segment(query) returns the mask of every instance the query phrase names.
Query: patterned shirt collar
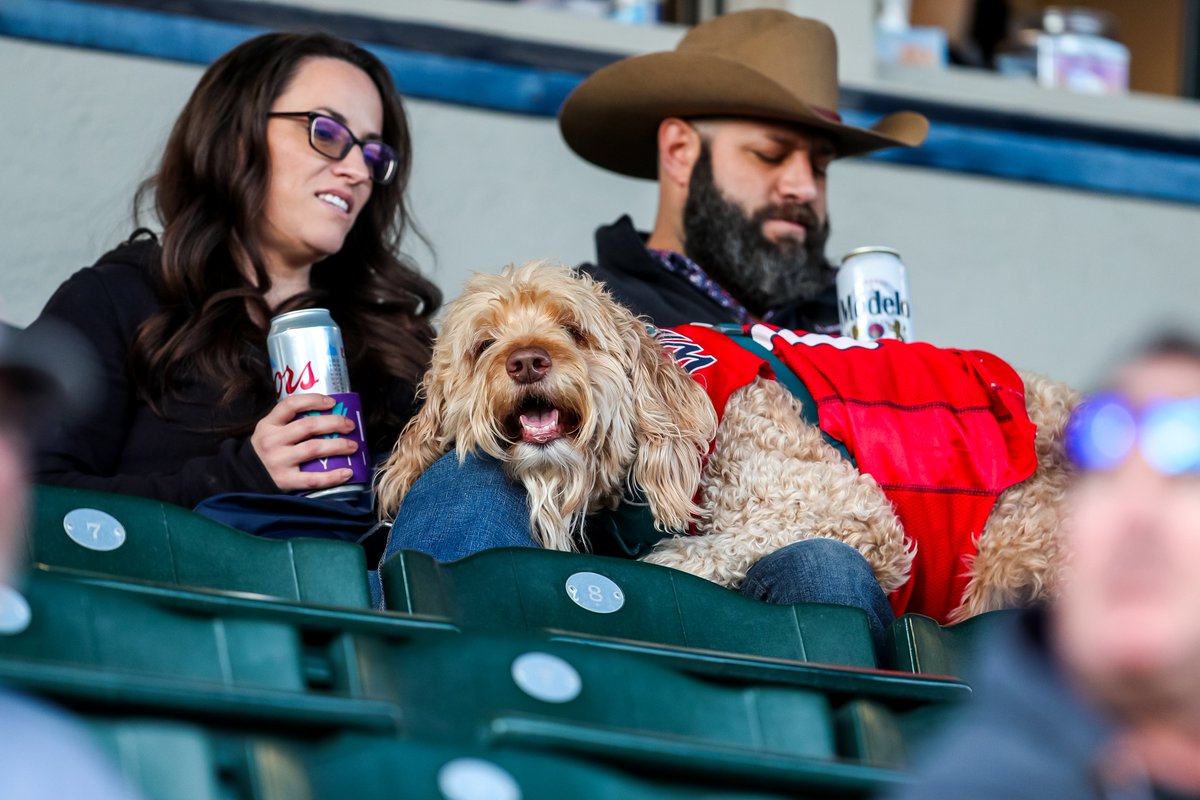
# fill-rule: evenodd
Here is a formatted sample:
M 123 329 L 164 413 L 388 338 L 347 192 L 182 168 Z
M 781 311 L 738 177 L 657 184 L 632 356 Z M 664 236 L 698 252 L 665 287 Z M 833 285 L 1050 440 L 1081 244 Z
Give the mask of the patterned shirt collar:
M 697 264 L 685 255 L 674 251 L 647 247 L 647 249 L 667 271 L 683 278 L 719 305 L 731 312 L 739 324 L 746 324 L 757 320 L 747 309 L 716 281 L 712 278 Z M 764 320 L 769 320 L 771 315 L 769 311 Z

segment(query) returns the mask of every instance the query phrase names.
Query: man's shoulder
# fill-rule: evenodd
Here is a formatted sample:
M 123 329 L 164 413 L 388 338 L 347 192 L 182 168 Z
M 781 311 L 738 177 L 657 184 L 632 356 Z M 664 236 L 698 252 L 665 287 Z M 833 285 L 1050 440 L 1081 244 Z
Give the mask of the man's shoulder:
M 714 324 L 734 321 L 726 311 L 683 278 L 668 272 L 650 258 L 644 272 L 613 269 L 609 264 L 584 264 L 579 267 L 604 285 L 613 298 L 637 315 L 645 317 L 659 327 L 671 327 L 692 322 L 702 322 Z
M 976 644 L 974 675 L 969 676 L 975 697 L 971 703 L 956 711 L 952 719 L 919 749 L 909 785 L 890 800 L 914 800 L 925 797 L 959 797 L 1002 798 L 1079 796 L 1089 771 L 1109 732 L 1108 724 L 1084 704 L 1057 665 L 1046 643 L 1046 617 L 1041 611 L 1009 612 L 995 623 Z
M 578 268 L 604 284 L 613 297 L 636 314 L 647 318 L 658 326 L 667 327 L 692 322 L 720 323 L 733 321 L 727 312 L 685 278 L 668 271 L 646 247 L 644 235 L 638 232 L 626 214 L 613 223 L 600 227 L 596 232 L 596 262 L 583 264 Z
M 600 272 L 611 278 L 618 275 L 647 279 L 654 278 L 653 273 L 647 274 L 649 270 L 656 267 L 653 257 L 646 248 L 646 235 L 639 232 L 628 215 L 623 215 L 614 222 L 598 227 L 595 232 L 595 242 L 596 258 L 595 263 L 585 265 L 587 271 L 593 274 Z

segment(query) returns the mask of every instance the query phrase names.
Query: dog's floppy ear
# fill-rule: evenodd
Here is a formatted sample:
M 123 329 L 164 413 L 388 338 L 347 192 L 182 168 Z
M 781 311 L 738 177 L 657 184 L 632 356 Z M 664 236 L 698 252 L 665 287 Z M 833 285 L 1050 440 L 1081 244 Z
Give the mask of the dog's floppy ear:
M 700 511 L 693 501 L 700 483 L 703 460 L 716 433 L 717 422 L 715 412 L 704 390 L 674 363 L 641 320 L 629 314 L 622 331 L 632 358 L 631 380 L 638 448 L 632 473 L 633 481 L 644 491 L 659 528 L 677 531 L 685 531 Z
M 423 381 L 419 391 L 426 398 L 423 407 L 405 426 L 388 459 L 381 469 L 376 487 L 377 506 L 380 516 L 386 519 L 394 518 L 404 497 L 413 484 L 433 463 L 450 449 L 451 443 L 444 434 L 443 426 L 446 404 L 445 392 L 438 382 L 429 380 L 434 371 L 430 369 Z

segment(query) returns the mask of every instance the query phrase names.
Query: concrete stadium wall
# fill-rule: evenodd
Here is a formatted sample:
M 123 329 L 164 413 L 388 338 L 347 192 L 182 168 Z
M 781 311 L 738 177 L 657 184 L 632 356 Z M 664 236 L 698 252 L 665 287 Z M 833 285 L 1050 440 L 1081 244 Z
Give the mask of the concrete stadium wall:
M 1123 343 L 1167 317 L 1190 322 L 1200 290 L 1200 272 L 1190 267 L 1200 249 L 1200 207 L 1117 197 L 876 162 L 848 161 L 835 164 L 830 180 L 834 256 L 865 243 L 899 248 L 910 268 L 916 333 L 936 344 L 990 349 L 1015 363 L 1077 383 L 1086 383 Z M 201 72 L 201 68 L 0 37 L 0 140 L 9 145 L 0 174 L 0 319 L 27 324 L 61 281 L 124 237 L 131 230 L 130 202 L 138 181 L 150 172 L 171 123 Z M 435 253 L 413 242 L 409 249 L 450 298 L 470 273 L 533 257 L 575 262 L 590 257 L 592 229 L 628 211 L 642 227 L 651 223 L 655 198 L 653 184 L 612 176 L 577 159 L 560 141 L 554 121 L 423 101 L 409 101 L 414 133 L 413 207 Z

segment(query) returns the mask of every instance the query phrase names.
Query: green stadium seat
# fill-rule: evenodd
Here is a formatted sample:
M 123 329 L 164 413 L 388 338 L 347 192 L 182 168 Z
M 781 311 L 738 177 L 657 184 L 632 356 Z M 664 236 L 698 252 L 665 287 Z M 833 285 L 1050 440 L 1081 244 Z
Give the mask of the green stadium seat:
M 634 776 L 618 770 L 552 754 L 485 750 L 471 745 L 438 745 L 351 734 L 319 742 L 250 736 L 174 722 L 151 720 L 92 720 L 92 725 L 103 745 L 109 749 L 129 781 L 152 800 L 393 800 L 414 800 L 557 800 L 564 797 L 592 800 L 779 800 L 783 795 L 731 787 L 692 785 Z
M 964 678 L 970 673 L 970 659 L 976 642 L 1005 618 L 1012 611 L 996 611 L 978 615 L 958 624 L 943 626 L 930 617 L 914 614 L 904 615 L 894 622 L 887 634 L 887 644 L 894 669 L 908 672 Z
M 953 706 L 949 704 L 927 705 L 900 711 L 868 699 L 857 699 L 847 703 L 835 712 L 839 749 L 846 757 L 866 765 L 897 770 L 907 768 L 912 748 L 931 734 L 945 718 Z
M 165 709 L 188 715 L 265 719 L 282 724 L 395 731 L 399 714 L 394 704 L 362 700 L 357 690 L 356 635 L 347 632 L 310 637 L 287 621 L 242 614 L 223 615 L 199 606 L 173 607 L 130 593 L 36 572 L 29 574 L 22 588 L 23 603 L 6 596 L 0 619 L 0 678 L 65 700 L 124 708 Z
M 536 636 L 635 653 L 674 670 L 745 686 L 762 681 L 812 689 L 823 693 L 838 702 L 857 697 L 870 697 L 889 704 L 937 703 L 956 700 L 970 692 L 962 681 L 851 667 L 834 667 L 795 661 L 625 641 L 593 639 L 576 635 L 532 632 Z M 274 599 L 126 581 L 41 567 L 39 571 L 99 585 L 138 596 L 180 612 L 221 616 L 247 616 L 286 623 L 296 628 L 306 644 L 334 641 L 342 632 L 382 639 L 407 639 L 417 635 L 458 634 L 462 630 L 445 619 L 417 614 L 309 606 Z
M 0 640 L 0 678 L 53 696 L 71 706 L 108 713 L 154 715 L 227 728 L 244 727 L 280 734 L 364 731 L 452 745 L 559 753 L 681 783 L 709 781 L 771 793 L 779 788 L 861 796 L 899 779 L 894 769 L 855 761 L 840 750 L 828 695 L 781 684 L 705 680 L 664 667 L 656 661 L 595 646 L 438 629 L 428 635 L 381 635 L 353 623 L 342 633 L 331 627 L 298 628 L 281 603 L 262 603 L 261 613 L 222 597 L 198 598 L 111 588 L 34 571 L 24 585 L 28 624 L 12 625 L 21 615 L 0 610 L 8 625 Z M 300 755 L 230 757 L 223 745 L 219 777 L 237 773 L 245 785 L 288 785 L 304 772 L 291 765 Z M 183 736 L 160 745 L 179 749 L 178 761 L 192 771 L 204 760 L 195 742 Z M 120 740 L 129 752 L 158 747 L 136 738 Z M 353 617 L 352 612 L 316 611 Z M 281 775 L 263 771 L 274 765 Z
M 174 505 L 136 497 L 60 487 L 36 486 L 29 558 L 30 564 L 174 586 L 254 593 L 317 605 L 369 608 L 365 554 L 357 544 L 323 539 L 270 540 L 248 535 Z
M 754 776 L 723 781 L 708 775 L 669 775 L 659 767 L 637 774 L 560 754 L 394 741 L 353 735 L 321 751 L 319 763 L 310 761 L 315 800 L 352 797 L 356 800 L 479 800 L 653 800 L 769 800 L 785 797 L 812 797 L 824 795 L 820 779 L 807 784 L 798 776 L 778 784 Z M 835 794 L 839 797 L 868 796 L 852 790 Z
M 78 583 L 45 579 L 28 581 L 23 593 L 31 608 L 31 622 L 24 631 L 0 638 L 0 651 L 6 657 L 95 666 L 99 669 L 169 676 L 183 680 L 234 686 L 299 691 L 305 687 L 299 642 L 289 627 L 255 620 L 231 619 L 175 614 L 154 605 L 129 601 L 129 597 Z
M 380 567 L 388 608 L 446 618 L 465 629 L 501 630 L 583 636 L 618 641 L 636 641 L 684 648 L 800 661 L 871 668 L 877 666 L 864 612 L 854 608 L 817 604 L 779 606 L 748 599 L 708 581 L 678 571 L 630 560 L 529 548 L 505 548 L 482 552 L 445 565 L 422 553 L 402 550 Z
M 376 652 L 363 669 L 363 694 L 374 699 L 393 699 L 404 709 L 406 735 L 461 741 L 464 730 L 485 741 L 495 737 L 504 738 L 504 720 L 538 720 L 603 732 L 641 746 L 660 738 L 796 757 L 830 759 L 836 756 L 829 703 L 821 693 L 780 686 L 733 687 L 685 676 L 630 655 L 581 646 L 478 635 L 418 641 Z
M 102 747 L 108 750 L 129 784 L 138 789 L 150 800 L 223 800 L 229 796 L 227 789 L 222 787 L 221 771 L 214 749 L 206 732 L 198 726 L 175 722 L 153 721 L 92 721 L 91 725 Z
M 554 796 L 555 786 L 573 774 L 593 777 L 614 793 L 582 796 L 714 796 L 867 796 L 901 779 L 896 771 L 877 764 L 855 763 L 838 752 L 828 702 L 821 694 L 777 686 L 731 687 L 678 675 L 637 658 L 580 645 L 534 642 L 470 634 L 401 644 L 377 642 L 361 664 L 362 692 L 369 698 L 396 703 L 403 742 L 362 735 L 355 746 L 345 744 L 353 725 L 329 726 L 342 743 L 330 748 L 328 735 L 295 740 L 292 727 L 265 714 L 255 717 L 201 716 L 170 701 L 162 691 L 163 677 L 175 675 L 173 668 L 159 674 L 157 704 L 136 704 L 134 711 L 192 719 L 191 726 L 159 720 L 100 726 L 128 774 L 144 787 L 167 786 L 171 792 L 150 792 L 169 800 L 372 797 L 376 771 L 391 772 L 384 785 L 398 796 L 438 796 L 413 789 L 417 771 L 433 789 L 431 764 L 403 762 L 414 741 L 441 747 L 443 753 L 467 750 L 519 764 L 522 759 L 543 759 L 545 775 L 531 768 L 518 775 L 531 796 Z M 607 774 L 604 763 L 640 777 Z M 109 714 L 131 710 L 120 702 L 107 705 Z M 91 709 L 96 697 L 76 697 L 76 703 Z M 0 654 L 0 668 L 11 662 L 10 654 Z M 188 787 L 169 786 L 173 774 Z M 34 592 L 35 619 L 41 605 Z
M 900 779 L 893 770 L 850 762 L 837 751 L 833 717 L 827 696 L 817 692 L 770 684 L 737 686 L 685 676 L 648 660 L 600 648 L 557 642 L 532 642 L 475 633 L 414 642 L 408 645 L 364 654 L 364 694 L 372 699 L 393 698 L 404 711 L 404 737 L 446 743 L 470 741 L 490 749 L 548 750 L 646 772 L 677 781 L 707 779 L 737 785 L 812 790 L 852 797 L 878 790 Z

